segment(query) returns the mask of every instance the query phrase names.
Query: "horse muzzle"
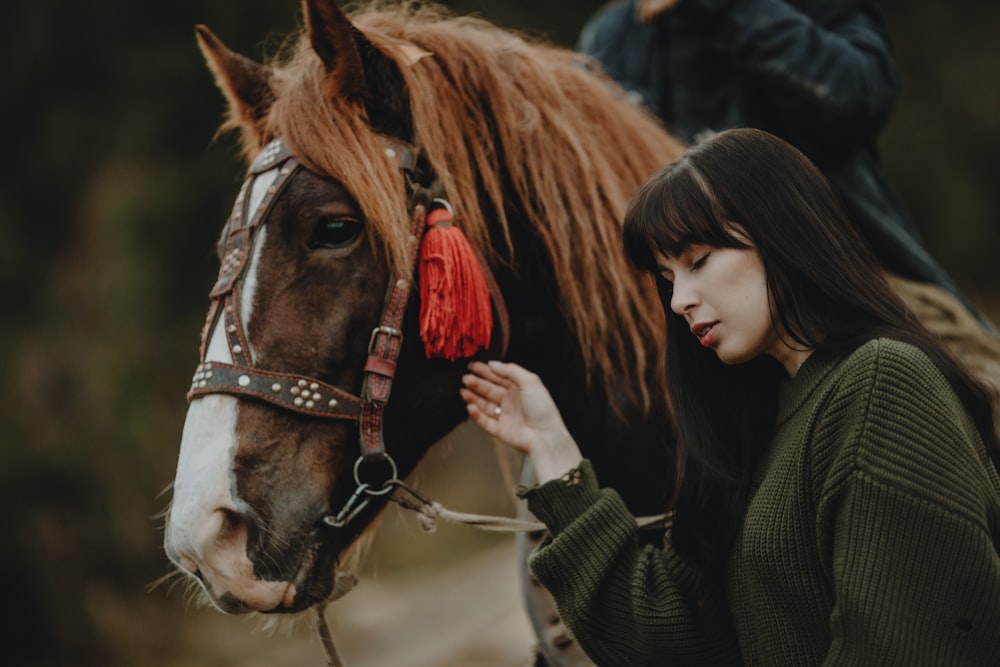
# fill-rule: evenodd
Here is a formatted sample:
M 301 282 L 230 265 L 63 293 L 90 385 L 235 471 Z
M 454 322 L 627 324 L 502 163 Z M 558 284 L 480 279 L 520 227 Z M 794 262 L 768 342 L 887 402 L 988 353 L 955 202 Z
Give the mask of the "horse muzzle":
M 169 558 L 181 571 L 197 580 L 212 604 L 225 613 L 238 614 L 254 612 L 267 613 L 294 613 L 302 611 L 326 599 L 333 588 L 332 559 L 323 555 L 324 551 L 318 538 L 302 540 L 291 557 L 287 550 L 280 556 L 263 547 L 254 548 L 248 519 L 230 510 L 220 509 L 214 511 L 192 531 L 186 532 L 171 523 L 168 527 L 164 547 Z M 278 568 L 282 562 L 291 564 Z

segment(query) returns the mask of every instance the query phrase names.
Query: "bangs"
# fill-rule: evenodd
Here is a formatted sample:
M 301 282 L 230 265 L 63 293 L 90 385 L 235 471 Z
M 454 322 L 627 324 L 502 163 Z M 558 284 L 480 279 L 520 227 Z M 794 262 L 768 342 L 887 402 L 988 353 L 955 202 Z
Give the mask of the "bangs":
M 728 210 L 707 181 L 687 157 L 682 157 L 666 166 L 639 190 L 626 211 L 623 237 L 626 253 L 632 263 L 639 268 L 652 272 L 657 272 L 656 255 L 677 256 L 692 244 L 701 244 L 717 247 L 749 247 L 745 232 L 736 220 L 736 212 Z

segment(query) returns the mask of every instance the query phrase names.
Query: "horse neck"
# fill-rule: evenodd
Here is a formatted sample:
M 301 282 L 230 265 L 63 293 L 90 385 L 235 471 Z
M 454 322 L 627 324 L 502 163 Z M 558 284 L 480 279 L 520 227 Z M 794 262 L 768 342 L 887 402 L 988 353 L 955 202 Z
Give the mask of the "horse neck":
M 539 289 L 539 285 L 553 284 L 543 260 L 536 258 L 521 258 L 518 264 L 522 271 L 516 276 L 508 272 L 498 275 L 506 299 L 511 321 L 511 337 L 507 358 L 537 373 L 548 388 L 582 453 L 592 464 L 602 485 L 617 489 L 633 512 L 647 514 L 663 511 L 673 491 L 675 447 L 673 441 L 673 429 L 661 378 L 653 377 L 659 371 L 652 367 L 647 372 L 646 383 L 650 390 L 650 410 L 634 400 L 622 401 L 621 397 L 633 394 L 624 382 L 638 380 L 625 371 L 620 377 L 602 380 L 587 374 L 587 361 L 573 333 L 567 326 L 553 290 Z

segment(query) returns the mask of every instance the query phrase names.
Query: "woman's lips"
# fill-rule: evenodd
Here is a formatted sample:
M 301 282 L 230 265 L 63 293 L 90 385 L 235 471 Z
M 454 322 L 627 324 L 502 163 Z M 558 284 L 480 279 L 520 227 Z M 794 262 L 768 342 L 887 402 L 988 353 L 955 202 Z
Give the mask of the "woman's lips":
M 705 347 L 711 346 L 716 341 L 716 329 L 719 322 L 715 322 L 697 323 L 691 326 L 691 333 L 698 338 L 701 345 Z

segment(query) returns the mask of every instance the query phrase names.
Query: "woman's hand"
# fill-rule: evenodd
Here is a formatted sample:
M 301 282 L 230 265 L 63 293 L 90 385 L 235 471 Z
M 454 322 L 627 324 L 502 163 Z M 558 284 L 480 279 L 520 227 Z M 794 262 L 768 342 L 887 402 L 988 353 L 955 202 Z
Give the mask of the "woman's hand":
M 466 404 L 471 421 L 496 438 L 531 457 L 540 484 L 558 478 L 579 465 L 582 457 L 576 444 L 569 433 L 553 400 L 538 376 L 515 364 L 492 361 L 487 364 L 473 361 L 469 366 L 470 373 L 462 377 L 464 387 L 459 391 Z

